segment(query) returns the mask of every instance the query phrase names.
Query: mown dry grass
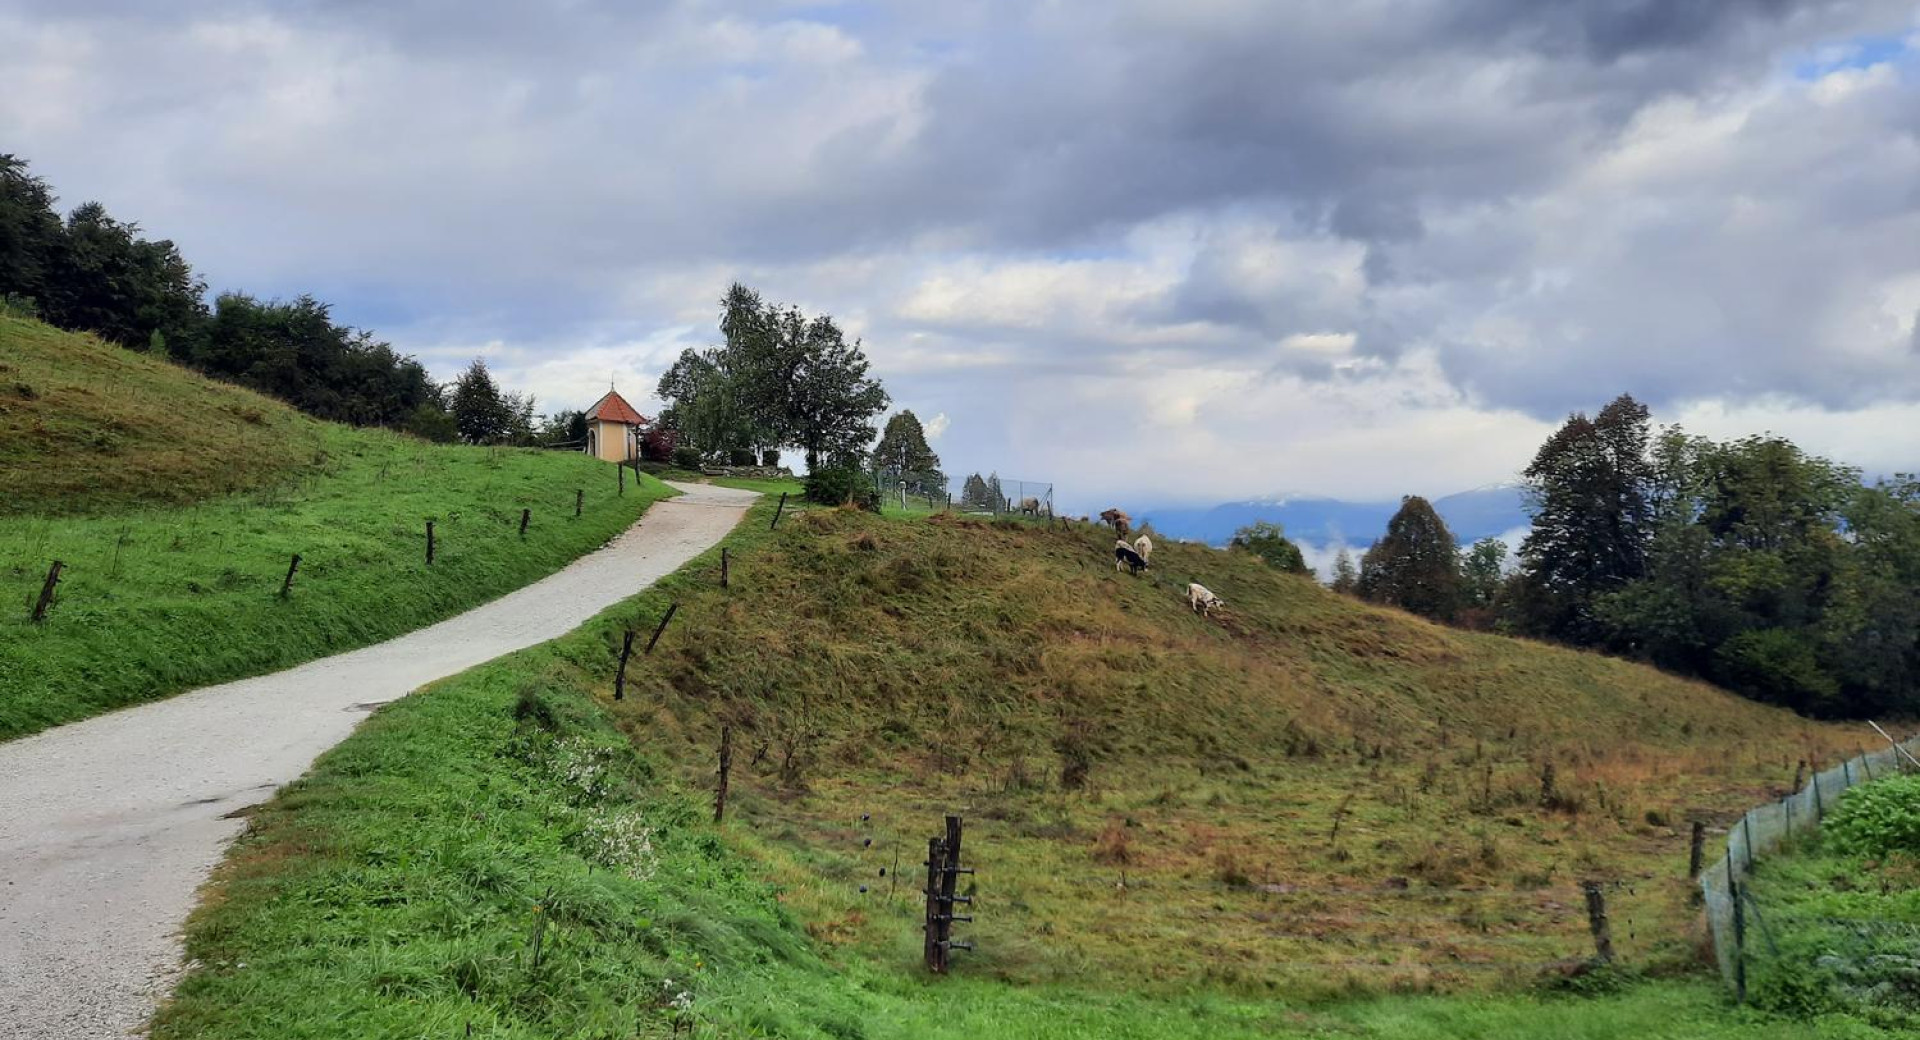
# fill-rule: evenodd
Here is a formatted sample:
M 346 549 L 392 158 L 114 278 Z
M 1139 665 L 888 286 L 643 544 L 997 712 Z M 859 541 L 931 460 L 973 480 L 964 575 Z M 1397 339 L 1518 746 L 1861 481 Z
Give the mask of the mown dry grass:
M 1631 962 L 1673 970 L 1695 960 L 1686 860 L 1690 820 L 1723 821 L 1791 782 L 1797 761 L 1849 752 L 1857 737 L 1630 663 L 1436 625 L 1343 598 L 1245 557 L 1181 544 L 1160 547 L 1153 579 L 1115 575 L 1099 529 L 946 518 L 903 520 L 817 510 L 736 548 L 734 576 L 751 595 L 693 592 L 682 616 L 710 618 L 678 646 L 640 664 L 639 691 L 615 710 L 641 745 L 679 760 L 689 784 L 708 784 L 719 722 L 731 722 L 743 747 L 734 790 L 753 848 L 817 938 L 905 966 L 918 955 L 916 884 L 911 873 L 944 811 L 966 815 L 981 895 L 968 969 L 1018 981 L 1067 981 L 1174 992 L 1200 985 L 1250 994 L 1484 988 L 1561 973 L 1590 952 L 1580 881 L 1606 883 L 1619 948 Z M 1230 610 L 1212 622 L 1192 615 L 1179 592 L 1193 578 L 1225 596 Z M 896 852 L 907 877 L 888 877 Z

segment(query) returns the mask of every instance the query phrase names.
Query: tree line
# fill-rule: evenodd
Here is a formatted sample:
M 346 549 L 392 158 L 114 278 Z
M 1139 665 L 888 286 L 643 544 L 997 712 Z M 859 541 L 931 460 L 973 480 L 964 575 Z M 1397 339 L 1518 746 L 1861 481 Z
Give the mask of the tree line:
M 532 398 L 500 391 L 479 361 L 453 385 L 438 386 L 420 363 L 367 332 L 334 322 L 328 305 L 304 293 L 290 301 L 262 300 L 238 291 L 220 292 L 208 303 L 208 288 L 171 240 L 144 238 L 139 224 L 115 219 L 100 202 L 87 201 L 61 217 L 53 190 L 18 156 L 0 153 L 0 311 L 42 320 L 59 328 L 89 333 L 129 349 L 160 355 L 220 379 L 267 393 L 321 419 L 398 429 L 436 440 L 465 439 L 475 443 L 535 443 L 556 434 L 552 422 L 535 418 Z
M 1428 501 L 1410 495 L 1356 567 L 1344 550 L 1334 564 L 1333 588 L 1448 622 L 1500 630 L 1633 657 L 1808 714 L 1834 716 L 1914 712 L 1920 703 L 1920 479 L 1905 474 L 1864 484 L 1858 470 L 1807 453 L 1784 438 L 1768 435 L 1721 442 L 1652 424 L 1646 407 L 1624 394 L 1590 417 L 1576 412 L 1548 438 L 1523 473 L 1533 523 L 1509 572 L 1505 545 L 1490 538 L 1462 550 Z

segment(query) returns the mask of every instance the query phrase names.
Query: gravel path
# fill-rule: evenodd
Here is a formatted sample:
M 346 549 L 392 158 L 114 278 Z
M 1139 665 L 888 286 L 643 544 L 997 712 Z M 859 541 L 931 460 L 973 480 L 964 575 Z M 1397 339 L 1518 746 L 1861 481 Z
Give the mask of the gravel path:
M 500 655 L 559 636 L 674 570 L 719 541 L 736 524 L 757 493 L 700 485 L 674 485 L 687 494 L 652 505 L 641 521 L 609 544 L 548 578 L 449 620 L 396 639 L 263 677 L 214 686 L 0 745 L 0 1037 L 23 1040 L 93 1040 L 140 1031 L 180 968 L 179 930 L 202 883 L 244 823 L 235 811 L 263 801 L 349 733 L 374 706 Z

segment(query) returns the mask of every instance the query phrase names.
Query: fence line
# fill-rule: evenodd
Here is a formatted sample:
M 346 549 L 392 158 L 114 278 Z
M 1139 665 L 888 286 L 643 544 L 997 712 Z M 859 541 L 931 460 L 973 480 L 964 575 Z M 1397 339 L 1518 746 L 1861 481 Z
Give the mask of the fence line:
M 1730 826 L 1723 855 L 1705 864 L 1698 878 L 1715 955 L 1723 980 L 1744 1001 L 1746 957 L 1745 942 L 1747 912 L 1742 903 L 1753 899 L 1744 889 L 1754 864 L 1796 835 L 1816 830 L 1823 816 L 1844 791 L 1879 778 L 1893 776 L 1908 769 L 1908 758 L 1920 749 L 1920 735 L 1878 751 L 1864 753 L 1813 775 L 1803 787 L 1777 801 L 1752 808 Z

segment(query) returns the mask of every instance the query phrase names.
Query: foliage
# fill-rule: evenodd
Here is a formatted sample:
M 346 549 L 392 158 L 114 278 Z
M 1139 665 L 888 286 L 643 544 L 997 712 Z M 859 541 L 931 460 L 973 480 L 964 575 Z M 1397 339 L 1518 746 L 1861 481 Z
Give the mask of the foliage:
M 1520 571 L 1502 592 L 1501 611 L 1520 630 L 1639 656 L 1808 714 L 1841 715 L 1911 711 L 1917 706 L 1914 679 L 1920 675 L 1920 605 L 1910 591 L 1920 584 L 1920 486 L 1907 476 L 1862 487 L 1857 471 L 1807 454 L 1786 440 L 1768 435 L 1718 443 L 1671 428 L 1650 434 L 1644 409 L 1623 396 L 1592 421 L 1576 414 L 1548 441 L 1527 473 L 1536 501 L 1535 527 L 1522 548 Z
M 831 506 L 850 505 L 872 512 L 880 512 L 879 497 L 871 477 L 861 470 L 849 468 L 831 468 L 809 472 L 803 481 L 804 497 L 809 501 Z
M 1363 555 L 1356 589 L 1363 598 L 1441 620 L 1450 619 L 1459 606 L 1461 594 L 1454 537 L 1430 504 L 1421 496 L 1406 496 L 1396 514 L 1390 519 L 1385 535 Z
M 702 352 L 687 350 L 662 377 L 656 394 L 670 403 L 664 418 L 707 454 L 796 446 L 805 453 L 807 469 L 857 463 L 874 437 L 873 418 L 884 410 L 889 399 L 878 381 L 868 377 L 868 362 L 858 342 L 848 344 L 831 316 L 806 317 L 796 308 L 768 304 L 757 292 L 735 282 L 722 299 L 722 345 Z
M 1259 521 L 1236 530 L 1230 542 L 1230 547 L 1250 552 L 1275 568 L 1291 573 L 1313 576 L 1298 546 L 1286 538 L 1282 526 L 1277 523 Z
M 1845 854 L 1877 858 L 1897 854 L 1920 857 L 1920 773 L 1903 775 L 1849 788 L 1821 823 L 1822 840 L 1830 847 Z
M 1348 549 L 1343 546 L 1338 552 L 1334 564 L 1334 574 L 1329 586 L 1332 591 L 1343 594 L 1358 595 L 1358 571 Z
M 1488 537 L 1476 542 L 1461 554 L 1458 567 L 1460 573 L 1462 602 L 1465 606 L 1485 609 L 1493 607 L 1505 578 L 1505 565 L 1508 551 L 1505 543 L 1498 538 Z
M 699 450 L 690 445 L 683 444 L 673 448 L 670 454 L 670 458 L 674 466 L 684 470 L 697 471 L 703 466 L 703 459 Z
M 928 446 L 922 425 L 911 410 L 904 410 L 890 418 L 873 453 L 873 459 L 876 470 L 889 487 L 904 486 L 910 493 L 919 494 L 945 490 L 947 479 L 940 469 L 940 457 Z
M 214 313 L 190 356 L 176 344 L 174 355 L 207 373 L 272 395 L 318 417 L 361 425 L 406 426 L 421 409 L 442 410 L 440 393 L 418 361 L 400 355 L 368 333 L 333 324 L 327 305 L 305 295 L 290 303 L 262 302 L 238 292 L 219 296 Z
M 501 392 L 492 378 L 483 359 L 476 358 L 451 386 L 449 409 L 462 440 L 469 444 L 493 444 L 507 441 L 513 433 L 516 416 L 516 408 Z
M 663 422 L 657 420 L 643 429 L 640 440 L 641 458 L 650 462 L 668 462 L 675 458 L 679 447 L 679 431 Z M 684 468 L 698 468 L 698 450 L 692 450 L 693 465 Z
M 977 473 L 972 473 L 963 481 L 960 505 L 963 510 L 981 512 L 993 510 L 993 499 L 985 479 Z
M 1519 617 L 1525 630 L 1573 641 L 1593 641 L 1598 633 L 1592 605 L 1595 598 L 1644 573 L 1650 532 L 1652 470 L 1646 453 L 1650 434 L 1648 410 L 1629 395 L 1622 394 L 1591 419 L 1581 412 L 1573 415 L 1546 441 L 1522 475 L 1533 501 L 1533 525 L 1520 550 Z

